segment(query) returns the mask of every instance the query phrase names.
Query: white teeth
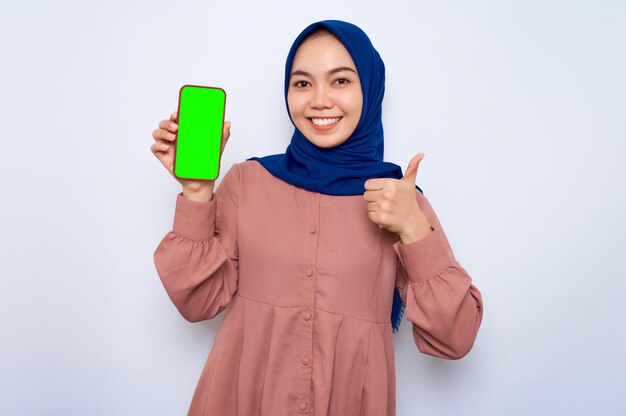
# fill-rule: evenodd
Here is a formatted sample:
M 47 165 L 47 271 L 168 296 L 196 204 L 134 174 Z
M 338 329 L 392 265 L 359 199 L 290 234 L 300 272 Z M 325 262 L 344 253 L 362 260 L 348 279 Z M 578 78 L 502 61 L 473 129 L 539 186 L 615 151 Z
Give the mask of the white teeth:
M 332 124 L 337 122 L 341 118 L 328 118 L 324 119 L 316 118 L 312 118 L 312 122 L 316 125 L 322 125 L 320 126 Z

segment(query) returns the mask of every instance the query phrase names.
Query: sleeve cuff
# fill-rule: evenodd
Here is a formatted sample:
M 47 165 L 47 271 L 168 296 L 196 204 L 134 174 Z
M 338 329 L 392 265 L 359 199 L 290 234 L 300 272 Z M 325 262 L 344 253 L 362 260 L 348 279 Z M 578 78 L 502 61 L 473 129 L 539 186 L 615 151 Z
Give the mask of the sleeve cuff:
M 212 200 L 205 202 L 201 202 L 193 201 L 183 196 L 182 191 L 177 195 L 175 212 L 172 232 L 190 240 L 203 241 L 209 240 L 213 237 L 215 230 L 216 206 L 217 195 L 214 192 Z
M 400 241 L 396 242 L 393 246 L 398 256 L 402 266 L 407 272 L 409 279 L 413 282 L 423 282 L 437 275 L 454 263 L 454 259 L 450 257 L 445 247 L 441 230 L 432 226 L 433 230 L 428 235 L 418 240 L 408 244 L 404 244 Z

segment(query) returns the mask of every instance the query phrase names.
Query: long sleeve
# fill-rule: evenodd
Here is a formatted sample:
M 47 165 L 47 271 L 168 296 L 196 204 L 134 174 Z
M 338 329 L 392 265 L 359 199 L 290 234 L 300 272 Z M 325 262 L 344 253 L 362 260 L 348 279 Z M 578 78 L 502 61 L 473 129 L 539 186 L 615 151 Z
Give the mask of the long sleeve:
M 426 354 L 445 359 L 460 359 L 470 351 L 475 341 L 483 316 L 483 306 L 481 293 L 473 284 L 468 272 L 459 264 L 455 257 L 437 216 L 426 198 L 416 190 L 418 204 L 431 225 L 432 231 L 426 236 L 409 244 L 395 243 L 394 248 L 399 258 L 396 283 L 405 304 L 405 317 L 411 322 L 414 341 L 419 351 Z
M 185 198 L 181 192 L 177 195 L 175 212 L 172 231 L 167 233 L 154 252 L 154 263 L 158 274 L 169 297 L 183 317 L 191 323 L 213 318 L 225 309 L 235 293 L 238 285 L 238 274 L 237 219 L 240 178 L 238 167 L 236 163 L 228 171 L 215 191 L 213 199 L 207 202 L 197 202 Z

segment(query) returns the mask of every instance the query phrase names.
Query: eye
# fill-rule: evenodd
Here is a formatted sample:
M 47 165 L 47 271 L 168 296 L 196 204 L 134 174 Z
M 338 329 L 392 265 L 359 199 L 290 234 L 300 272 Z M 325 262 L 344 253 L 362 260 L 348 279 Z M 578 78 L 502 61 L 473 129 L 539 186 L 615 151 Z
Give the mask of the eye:
M 341 85 L 342 84 L 346 84 L 350 82 L 348 79 L 342 78 L 340 78 L 336 80 L 335 83 L 337 83 Z
M 306 87 L 309 83 L 306 81 L 300 80 L 302 81 L 296 81 L 293 85 L 297 87 L 302 88 Z

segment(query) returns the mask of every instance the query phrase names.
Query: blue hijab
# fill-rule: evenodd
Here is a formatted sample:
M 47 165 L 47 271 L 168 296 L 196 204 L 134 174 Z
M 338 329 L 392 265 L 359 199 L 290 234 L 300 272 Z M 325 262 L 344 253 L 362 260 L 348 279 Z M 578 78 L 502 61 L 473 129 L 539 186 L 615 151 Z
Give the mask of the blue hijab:
M 284 153 L 246 159 L 259 161 L 271 174 L 297 187 L 329 195 L 363 195 L 365 181 L 372 178 L 392 178 L 401 179 L 403 175 L 401 167 L 395 164 L 383 161 L 384 147 L 384 138 L 382 120 L 382 102 L 384 93 L 385 71 L 384 63 L 368 37 L 359 27 L 347 22 L 336 20 L 324 20 L 312 24 L 303 30 L 293 43 L 288 55 L 285 68 L 284 94 L 288 113 L 289 109 L 287 99 L 292 63 L 298 48 L 306 36 L 318 29 L 325 28 L 336 36 L 348 50 L 355 64 L 360 79 L 363 97 L 363 106 L 360 119 L 352 135 L 340 145 L 330 148 L 320 148 L 311 143 L 296 127 L 289 145 Z M 391 318 L 393 333 L 398 331 L 405 307 L 400 296 L 399 291 L 395 288 Z

